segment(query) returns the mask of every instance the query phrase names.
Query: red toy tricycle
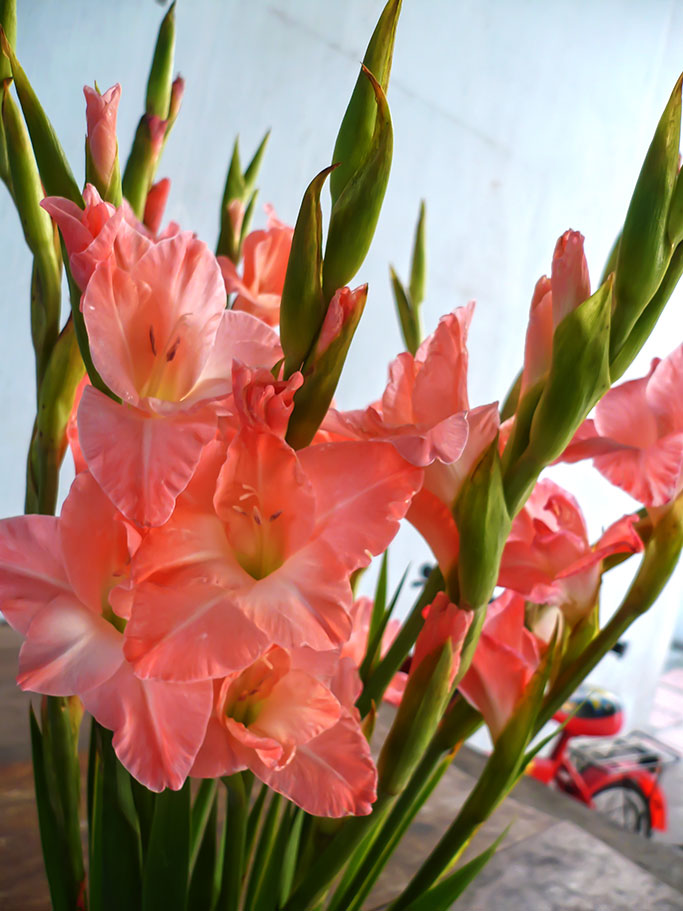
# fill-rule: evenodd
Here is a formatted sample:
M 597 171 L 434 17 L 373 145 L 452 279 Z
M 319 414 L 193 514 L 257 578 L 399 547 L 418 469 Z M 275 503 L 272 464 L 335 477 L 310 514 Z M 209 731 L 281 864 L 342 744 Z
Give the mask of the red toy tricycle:
M 665 744 L 642 732 L 636 731 L 615 739 L 623 724 L 622 707 L 614 696 L 591 687 L 580 689 L 553 717 L 564 725 L 549 757 L 536 757 L 529 769 L 529 774 L 546 784 L 552 784 L 569 795 L 604 814 L 617 826 L 649 837 L 654 829 L 667 830 L 666 800 L 658 784 L 664 767 L 678 760 L 678 755 Z M 569 742 L 576 737 L 586 738 L 569 746 Z M 587 738 L 605 738 L 595 742 Z

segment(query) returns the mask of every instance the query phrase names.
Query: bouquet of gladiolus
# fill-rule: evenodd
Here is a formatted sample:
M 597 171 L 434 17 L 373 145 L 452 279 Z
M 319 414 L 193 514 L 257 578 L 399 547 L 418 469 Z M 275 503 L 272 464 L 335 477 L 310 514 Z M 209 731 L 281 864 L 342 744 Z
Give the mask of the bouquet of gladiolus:
M 580 234 L 569 230 L 556 243 L 549 277 L 539 279 L 532 297 L 522 369 L 505 402 L 470 406 L 467 389 L 469 305 L 444 315 L 431 335 L 421 339 L 420 308 L 424 285 L 424 209 L 420 213 L 409 284 L 391 277 L 406 349 L 392 362 L 382 399 L 363 410 L 339 412 L 331 402 L 369 289 L 349 287 L 370 246 L 390 170 L 393 131 L 386 98 L 400 0 L 389 0 L 375 29 L 334 147 L 332 162 L 306 187 L 294 229 L 271 215 L 267 229 L 248 233 L 264 142 L 244 170 L 235 148 L 220 208 L 221 228 L 216 254 L 190 231 L 162 223 L 169 181 L 154 182 L 157 165 L 180 106 L 184 82 L 173 78 L 174 9 L 162 19 L 142 115 L 125 168 L 121 169 L 115 126 L 120 89 L 85 88 L 87 135 L 83 191 L 13 50 L 16 20 L 12 0 L 3 0 L 1 175 L 18 211 L 34 261 L 31 315 L 39 403 L 28 457 L 26 515 L 0 521 L 0 611 L 25 638 L 19 657 L 19 686 L 43 695 L 41 718 L 30 718 L 40 832 L 55 911 L 360 909 L 407 828 L 466 738 L 483 722 L 495 745 L 482 775 L 450 826 L 390 909 L 438 911 L 450 907 L 497 846 L 455 868 L 473 833 L 517 782 L 539 748 L 530 741 L 630 624 L 653 604 L 677 562 L 683 539 L 683 344 L 641 378 L 611 388 L 641 349 L 683 270 L 683 181 L 678 174 L 682 84 L 677 84 L 658 126 L 602 283 L 592 293 Z M 353 596 L 358 573 L 387 548 L 405 517 L 434 551 L 435 564 L 404 623 L 394 620 L 384 557 L 374 599 Z M 585 460 L 643 504 L 641 512 L 615 520 L 594 544 L 573 495 L 539 475 L 550 462 Z M 629 591 L 607 626 L 598 626 L 601 574 L 633 554 L 643 555 Z M 69 445 L 77 477 L 56 518 L 58 468 Z M 371 751 L 375 715 L 382 699 L 398 705 L 383 744 Z M 87 786 L 81 787 L 77 738 L 84 709 L 91 717 Z M 72 315 L 59 326 L 62 275 L 68 283 Z M 320 195 L 327 182 L 332 198 L 324 245 Z M 81 816 L 88 818 L 87 865 L 81 843 Z

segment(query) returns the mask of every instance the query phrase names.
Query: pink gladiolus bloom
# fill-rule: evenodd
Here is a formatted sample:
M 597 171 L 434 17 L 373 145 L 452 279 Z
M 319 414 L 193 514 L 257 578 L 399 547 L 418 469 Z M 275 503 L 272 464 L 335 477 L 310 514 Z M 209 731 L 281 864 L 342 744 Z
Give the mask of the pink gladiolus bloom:
M 354 601 L 350 612 L 352 624 L 351 633 L 341 649 L 341 657 L 349 659 L 355 668 L 359 669 L 363 661 L 368 645 L 368 637 L 373 606 L 373 602 L 370 598 L 363 596 Z M 402 698 L 409 674 L 399 670 L 394 676 L 383 697 L 385 701 L 397 706 Z M 401 623 L 397 620 L 390 620 L 385 628 L 380 649 L 380 656 L 384 656 L 401 628 Z
M 525 603 L 523 597 L 511 591 L 506 591 L 489 605 L 483 629 L 471 664 L 459 685 L 460 692 L 482 714 L 494 741 L 498 738 L 510 719 L 530 680 L 539 665 L 544 647 L 543 642 L 525 628 Z
M 464 610 L 450 602 L 445 592 L 439 592 L 432 603 L 424 609 L 425 623 L 417 638 L 410 668 L 411 675 L 415 672 L 425 658 L 442 649 L 446 642 L 450 641 L 453 656 L 450 672 L 450 686 L 454 681 L 460 665 L 460 657 L 465 638 L 473 619 L 473 612 Z
M 92 386 L 85 388 L 78 415 L 79 441 L 90 470 L 120 511 L 140 525 L 160 525 L 170 517 L 177 496 L 190 480 L 204 446 L 214 437 L 220 402 L 231 392 L 231 366 L 234 356 L 260 367 L 272 367 L 282 354 L 277 337 L 269 327 L 247 314 L 225 311 L 225 291 L 216 260 L 205 245 L 187 232 L 152 243 L 127 271 L 119 267 L 112 257 L 99 265 L 90 280 L 81 301 L 94 364 L 108 387 L 124 401 L 119 405 Z
M 422 343 L 415 357 L 407 352 L 400 354 L 390 366 L 390 379 L 381 401 L 362 411 L 337 412 L 331 409 L 323 424 L 323 429 L 348 438 L 385 440 L 391 442 L 406 460 L 417 466 L 425 466 L 437 460 L 450 464 L 462 455 L 468 436 L 467 407 L 467 361 L 466 338 L 473 311 L 472 304 L 441 318 L 436 331 Z
M 525 356 L 520 397 L 532 386 L 547 373 L 550 368 L 554 331 L 564 318 L 590 296 L 590 284 L 587 265 L 583 250 L 583 237 L 579 232 L 567 231 L 558 240 L 554 251 L 550 279 L 544 276 L 537 282 L 532 299 L 525 346 Z
M 150 530 L 136 555 L 133 572 L 136 583 L 131 619 L 126 629 L 126 653 L 141 676 L 186 680 L 225 676 L 257 659 L 272 642 L 288 649 L 306 644 L 317 650 L 335 649 L 346 641 L 351 631 L 349 574 L 386 548 L 420 483 L 421 473 L 407 464 L 390 447 L 380 443 L 334 443 L 318 445 L 295 452 L 278 435 L 246 426 L 231 441 L 224 464 L 214 464 L 213 491 L 210 472 L 201 470 L 201 483 L 191 484 L 192 502 L 181 496 L 167 524 Z M 186 646 L 189 635 L 195 644 L 190 652 Z
M 18 682 L 23 689 L 56 696 L 79 695 L 86 709 L 105 727 L 114 731 L 113 746 L 121 762 L 136 778 L 153 791 L 181 788 L 203 740 L 212 704 L 211 681 L 178 684 L 138 679 L 123 654 L 122 619 L 111 609 L 110 594 L 127 578 L 132 550 L 140 537 L 126 524 L 87 471 L 78 475 L 64 504 L 60 518 L 34 515 L 0 521 L 0 607 L 11 625 L 26 637 L 20 653 Z
M 268 785 L 312 814 L 335 817 L 368 814 L 376 795 L 376 773 L 367 742 L 351 709 L 339 700 L 343 697 L 338 675 L 319 673 L 321 663 L 330 664 L 329 658 L 320 658 L 306 649 L 285 650 L 275 645 L 246 669 L 214 682 L 215 702 L 205 741 L 192 768 L 192 775 L 212 778 L 237 772 L 247 768 Z
M 524 508 L 515 519 L 503 553 L 498 584 L 514 590 L 532 603 L 559 605 L 567 622 L 572 626 L 589 613 L 597 601 L 600 582 L 600 564 L 605 557 L 617 553 L 636 553 L 642 551 L 643 545 L 633 526 L 638 516 L 626 516 L 614 523 L 592 548 L 589 543 L 584 518 L 574 497 L 558 485 L 547 479 L 538 482 Z
M 243 276 L 239 276 L 234 264 L 226 257 L 218 257 L 227 292 L 237 294 L 233 309 L 249 312 L 273 326 L 279 324 L 279 309 L 294 229 L 279 221 L 271 207 L 267 207 L 269 228 L 252 232 L 245 238 L 243 246 Z
M 170 178 L 164 178 L 153 184 L 148 191 L 145 207 L 143 219 L 144 224 L 153 235 L 158 235 L 171 186 Z
M 609 390 L 596 406 L 594 419 L 584 423 L 560 460 L 572 462 L 592 457 L 594 466 L 611 482 L 648 507 L 663 506 L 677 497 L 683 487 L 683 344 L 663 360 L 654 359 L 646 377 L 623 383 Z
M 102 186 L 107 187 L 111 178 L 118 151 L 116 131 L 116 120 L 121 91 L 121 86 L 117 83 L 102 95 L 95 89 L 85 86 L 83 90 L 86 100 L 87 140 L 91 160 Z
M 232 399 L 234 416 L 237 420 L 237 430 L 242 426 L 249 426 L 257 429 L 268 430 L 283 438 L 286 434 L 289 418 L 294 406 L 294 395 L 304 382 L 300 372 L 294 372 L 288 380 L 276 380 L 270 371 L 265 369 L 251 369 L 234 360 L 232 368 Z

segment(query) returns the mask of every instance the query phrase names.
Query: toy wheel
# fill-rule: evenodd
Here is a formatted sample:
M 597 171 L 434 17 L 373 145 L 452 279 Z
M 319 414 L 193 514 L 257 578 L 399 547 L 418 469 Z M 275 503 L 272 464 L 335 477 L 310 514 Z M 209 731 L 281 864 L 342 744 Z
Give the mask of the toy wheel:
M 631 832 L 651 837 L 651 819 L 648 801 L 639 785 L 633 781 L 625 779 L 610 784 L 596 791 L 592 796 L 593 803 L 596 810 L 611 821 L 614 825 Z

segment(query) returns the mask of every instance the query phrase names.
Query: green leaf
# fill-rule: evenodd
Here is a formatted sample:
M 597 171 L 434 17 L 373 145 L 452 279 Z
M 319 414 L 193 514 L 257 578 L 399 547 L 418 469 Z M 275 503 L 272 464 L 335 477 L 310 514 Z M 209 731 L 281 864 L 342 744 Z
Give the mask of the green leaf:
M 448 911 L 456 900 L 479 874 L 493 856 L 510 829 L 509 825 L 487 849 L 438 884 L 427 891 L 424 895 L 408 906 L 407 911 Z
M 90 906 L 99 911 L 140 911 L 142 886 L 140 833 L 131 786 L 131 777 L 117 759 L 112 746 L 112 733 L 96 724 L 97 760 L 94 785 L 93 818 L 93 830 L 90 842 Z M 93 866 L 97 873 L 93 877 Z
M 388 571 L 388 550 L 383 553 L 378 576 L 366 644 L 366 651 L 359 670 L 359 674 L 362 682 L 366 682 L 369 673 L 375 664 L 381 639 L 377 640 L 376 636 L 377 632 L 383 624 L 383 620 L 386 610 L 387 583 Z
M 158 117 L 162 120 L 166 120 L 169 115 L 175 42 L 175 2 L 173 2 L 164 17 L 159 30 L 147 86 L 146 103 L 146 113 Z
M 272 911 L 279 896 L 279 869 L 284 843 L 280 843 L 278 851 L 278 827 L 282 820 L 282 796 L 273 792 L 259 837 L 247 887 L 245 906 L 253 911 Z
M 358 166 L 333 202 L 331 212 L 323 266 L 323 286 L 325 299 L 329 301 L 337 290 L 347 285 L 355 275 L 365 259 L 374 235 L 390 173 L 393 147 L 393 132 L 388 104 L 383 89 L 371 71 L 364 67 L 362 71 L 370 83 L 375 95 L 377 110 L 377 116 L 372 140 Z
M 152 827 L 144 866 L 142 884 L 142 911 L 186 911 L 190 856 L 190 780 L 188 779 L 179 791 L 167 789 L 156 795 Z
M 223 843 L 222 879 L 220 891 L 215 911 L 239 911 L 245 863 L 245 838 L 247 814 L 247 800 L 243 780 L 239 773 L 223 779 L 227 792 L 225 832 Z
M 72 877 L 65 843 L 52 805 L 50 791 L 46 773 L 42 735 L 31 705 L 29 714 L 34 780 L 40 834 L 46 873 L 50 891 L 51 900 L 54 911 L 72 911 L 77 906 L 79 886 Z
M 295 226 L 281 300 L 280 313 L 280 336 L 285 359 L 285 378 L 300 369 L 319 334 L 327 308 L 322 289 L 322 215 L 320 205 L 320 195 L 324 181 L 333 169 L 327 167 L 313 179 L 305 192 Z
M 213 779 L 202 779 L 197 794 L 192 805 L 190 835 L 190 868 L 192 869 L 195 863 L 209 815 L 216 802 L 215 797 L 218 783 Z
M 255 153 L 246 168 L 243 175 L 244 191 L 245 195 L 251 195 L 255 188 L 255 183 L 261 166 L 265 151 L 270 135 L 270 129 L 265 134 Z
M 335 143 L 333 161 L 340 164 L 339 170 L 331 176 L 330 186 L 333 205 L 352 179 L 373 145 L 377 116 L 377 109 L 372 89 L 361 68 Z M 391 68 L 396 29 L 402 0 L 389 0 L 382 13 L 368 45 L 362 64 L 374 75 L 385 93 L 387 92 Z
M 217 857 L 217 797 L 214 786 L 213 796 L 208 808 L 208 815 L 205 821 L 193 860 L 192 871 L 189 890 L 188 908 L 192 911 L 205 909 L 209 911 L 213 906 L 216 897 L 214 876 Z
M 0 31 L 0 41 L 3 53 L 9 59 L 16 89 L 31 139 L 40 175 L 46 194 L 65 197 L 83 208 L 84 202 L 65 155 L 52 126 L 13 51 L 4 32 Z
M 301 834 L 305 815 L 304 811 L 297 807 L 294 811 L 281 859 L 280 872 L 280 904 L 284 905 L 288 900 L 293 884 L 296 871 Z
M 636 321 L 656 291 L 669 264 L 674 248 L 669 234 L 678 235 L 678 228 L 668 216 L 678 172 L 681 116 L 681 76 L 678 80 L 660 120 L 637 181 L 622 230 L 617 259 L 614 286 L 615 307 L 611 322 L 610 355 L 613 360 L 626 341 Z

